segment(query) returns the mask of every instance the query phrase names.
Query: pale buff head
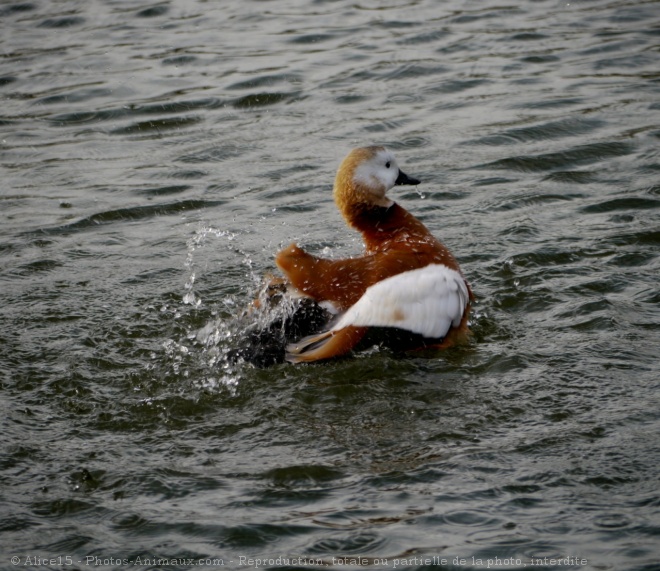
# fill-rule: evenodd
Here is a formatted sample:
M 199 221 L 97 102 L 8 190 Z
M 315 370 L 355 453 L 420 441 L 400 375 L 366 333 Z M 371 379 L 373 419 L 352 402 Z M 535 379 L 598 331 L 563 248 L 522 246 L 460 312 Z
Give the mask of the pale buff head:
M 419 180 L 409 177 L 399 169 L 394 154 L 382 146 L 372 146 L 353 149 L 341 163 L 336 176 L 334 188 L 334 199 L 339 209 L 346 218 L 350 219 L 352 211 L 363 208 L 376 207 L 389 207 L 394 203 L 385 195 L 391 188 L 398 184 L 419 184 Z

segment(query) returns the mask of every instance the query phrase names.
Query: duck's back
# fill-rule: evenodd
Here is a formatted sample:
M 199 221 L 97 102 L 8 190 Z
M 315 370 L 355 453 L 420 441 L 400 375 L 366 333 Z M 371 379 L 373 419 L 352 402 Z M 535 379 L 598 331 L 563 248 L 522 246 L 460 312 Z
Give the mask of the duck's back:
M 416 269 L 431 264 L 440 264 L 456 271 L 460 271 L 456 260 L 451 253 L 438 239 L 434 237 L 424 224 L 395 202 L 388 208 L 372 208 L 361 212 L 351 221 L 351 225 L 362 233 L 367 253 L 381 258 L 384 264 L 391 265 L 390 260 L 400 260 L 395 266 L 380 279 L 405 271 Z

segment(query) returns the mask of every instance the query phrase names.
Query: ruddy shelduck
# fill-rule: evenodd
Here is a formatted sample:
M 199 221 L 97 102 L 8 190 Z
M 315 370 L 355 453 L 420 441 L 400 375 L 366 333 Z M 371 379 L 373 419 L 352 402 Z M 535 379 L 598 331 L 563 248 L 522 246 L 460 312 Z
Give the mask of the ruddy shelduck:
M 387 196 L 387 192 L 396 185 L 417 185 L 420 181 L 407 175 L 399 168 L 392 152 L 379 145 L 353 149 L 340 165 L 336 177 L 333 194 L 337 206 L 348 225 L 362 233 L 365 249 L 364 256 L 337 260 L 315 257 L 294 244 L 276 254 L 276 263 L 293 287 L 303 295 L 323 305 L 331 305 L 338 314 L 325 330 L 287 345 L 285 359 L 293 363 L 317 361 L 343 355 L 357 345 L 370 327 L 393 328 L 417 335 L 420 347 L 444 348 L 466 341 L 469 336 L 468 315 L 473 295 L 453 255 L 417 218 Z

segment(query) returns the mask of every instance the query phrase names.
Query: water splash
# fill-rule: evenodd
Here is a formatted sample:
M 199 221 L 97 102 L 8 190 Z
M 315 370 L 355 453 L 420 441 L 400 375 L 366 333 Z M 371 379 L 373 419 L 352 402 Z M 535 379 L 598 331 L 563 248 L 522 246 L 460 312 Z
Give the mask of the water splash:
M 196 296 L 193 290 L 195 279 L 195 272 L 192 272 L 189 278 L 185 283 L 184 288 L 186 291 L 182 299 L 184 304 L 187 304 L 195 306 L 199 306 L 201 303 L 201 299 Z
M 190 270 L 190 274 L 184 286 L 185 292 L 182 299 L 183 303 L 192 306 L 200 306 L 202 302 L 201 298 L 194 292 L 194 286 L 197 275 L 196 270 L 195 253 L 199 249 L 205 246 L 208 236 L 225 239 L 229 242 L 233 242 L 236 238 L 236 234 L 232 232 L 211 227 L 201 227 L 195 231 L 193 235 L 187 242 L 187 250 L 186 259 L 184 265 Z M 248 261 L 251 268 L 251 260 L 243 251 L 237 250 Z
M 197 340 L 216 356 L 215 364 L 228 368 L 233 366 L 249 364 L 259 367 L 267 367 L 284 361 L 285 349 L 288 343 L 315 332 L 330 320 L 330 314 L 310 299 L 291 296 L 282 282 L 267 279 L 262 285 L 251 304 L 239 315 L 229 320 L 218 320 L 207 324 L 196 333 Z
M 189 382 L 196 388 L 210 390 L 228 389 L 231 395 L 235 395 L 241 376 L 241 368 L 243 364 L 239 361 L 232 361 L 226 357 L 232 340 L 235 336 L 231 323 L 218 319 L 214 319 L 199 329 L 191 329 L 180 339 L 167 339 L 162 344 L 165 356 L 164 363 L 170 374 L 176 379 Z M 155 356 L 160 361 L 161 357 Z
M 189 273 L 183 287 L 184 292 L 181 298 L 182 305 L 174 310 L 173 317 L 185 331 L 181 337 L 168 339 L 162 344 L 165 354 L 166 365 L 175 378 L 188 380 L 197 388 L 208 390 L 229 389 L 230 393 L 235 393 L 240 381 L 242 362 L 238 359 L 228 359 L 232 346 L 241 332 L 238 318 L 223 319 L 217 316 L 223 313 L 234 314 L 243 302 L 237 299 L 237 294 L 226 295 L 219 301 L 211 303 L 205 302 L 195 287 L 204 282 L 204 277 L 209 264 L 201 253 L 210 244 L 216 246 L 218 240 L 224 242 L 243 265 L 248 267 L 247 276 L 250 282 L 257 281 L 250 256 L 236 245 L 237 233 L 209 226 L 198 227 L 187 241 L 187 252 L 184 264 Z M 208 312 L 212 317 L 202 327 L 198 326 L 199 317 Z
M 174 310 L 174 317 L 185 330 L 181 338 L 172 338 L 163 343 L 166 359 L 166 365 L 175 378 L 186 380 L 201 390 L 229 390 L 231 394 L 235 394 L 248 368 L 269 366 L 283 362 L 287 343 L 315 331 L 328 321 L 329 314 L 310 300 L 290 296 L 281 280 L 263 277 L 260 270 L 255 268 L 251 256 L 239 246 L 239 236 L 234 232 L 204 226 L 196 229 L 188 241 L 185 265 L 189 272 L 181 299 L 182 305 Z M 218 239 L 226 244 L 233 258 L 231 266 L 242 265 L 246 267 L 245 278 L 238 284 L 226 284 L 234 290 L 212 301 L 202 299 L 199 290 L 204 278 L 209 262 L 204 262 L 203 250 L 212 243 L 215 249 Z M 204 320 L 200 327 L 200 317 Z

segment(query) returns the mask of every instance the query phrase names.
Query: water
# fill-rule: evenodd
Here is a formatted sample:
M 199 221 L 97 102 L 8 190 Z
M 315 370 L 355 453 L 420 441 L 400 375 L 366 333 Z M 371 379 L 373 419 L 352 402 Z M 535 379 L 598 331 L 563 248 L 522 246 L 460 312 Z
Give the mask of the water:
M 94 2 L 54 1 L 0 4 L 1 190 L 0 256 L 2 459 L 0 466 L 0 568 L 188 569 L 195 567 L 242 569 L 413 569 L 657 569 L 660 561 L 659 413 L 658 176 L 660 169 L 660 5 L 654 2 L 603 0 L 523 3 L 402 1 Z M 255 367 L 228 357 L 243 341 L 251 317 L 239 317 L 252 300 L 278 249 L 296 241 L 315 252 L 337 257 L 360 253 L 360 239 L 339 219 L 330 192 L 336 166 L 352 146 L 386 143 L 409 174 L 424 180 L 418 191 L 397 189 L 392 196 L 419 217 L 454 251 L 476 294 L 473 345 L 437 355 L 402 358 L 379 349 L 316 366 Z

